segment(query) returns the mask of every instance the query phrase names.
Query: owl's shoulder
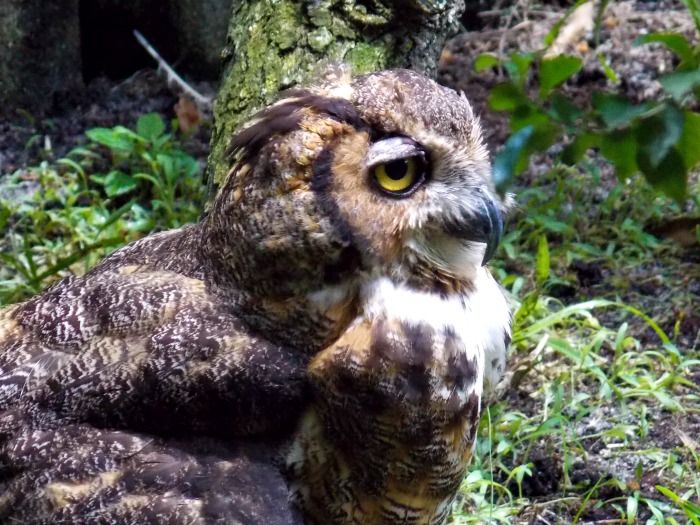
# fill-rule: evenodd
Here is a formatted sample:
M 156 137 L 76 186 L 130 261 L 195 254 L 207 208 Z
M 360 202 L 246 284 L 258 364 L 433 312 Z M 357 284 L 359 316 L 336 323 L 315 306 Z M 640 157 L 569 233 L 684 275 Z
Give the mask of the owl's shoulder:
M 288 506 L 285 483 L 275 463 L 278 447 L 305 402 L 305 356 L 252 332 L 231 307 L 214 294 L 199 266 L 189 237 L 176 231 L 153 235 L 119 250 L 83 276 L 66 278 L 30 300 L 0 310 L 0 461 L 5 469 L 0 479 L 0 519 L 42 518 L 46 522 L 78 522 L 88 513 L 112 524 L 158 521 L 190 522 L 213 518 L 230 522 L 301 523 Z M 259 450 L 240 443 L 238 437 L 255 435 Z
M 232 306 L 219 298 L 203 277 L 198 275 L 196 265 L 187 266 L 190 254 L 173 251 L 184 242 L 175 232 L 151 236 L 116 253 L 82 277 L 68 277 L 34 298 L 0 312 L 0 412 L 20 404 L 40 419 L 49 413 L 75 420 L 162 433 L 195 431 L 204 433 L 245 435 L 285 426 L 296 411 L 277 409 L 301 403 L 305 392 L 303 371 L 307 358 L 295 349 L 276 344 L 249 329 Z M 160 257 L 167 252 L 178 262 Z M 222 414 L 229 417 L 221 424 Z

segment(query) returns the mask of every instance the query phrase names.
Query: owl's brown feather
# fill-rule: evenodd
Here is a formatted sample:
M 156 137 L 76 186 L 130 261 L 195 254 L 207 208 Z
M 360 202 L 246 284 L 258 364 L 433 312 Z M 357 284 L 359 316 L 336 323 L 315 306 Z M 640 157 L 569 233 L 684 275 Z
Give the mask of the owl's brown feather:
M 461 339 L 450 329 L 382 317 L 361 321 L 350 329 L 333 345 L 316 356 L 309 366 L 314 392 L 313 408 L 306 413 L 288 460 L 293 491 L 298 504 L 308 512 L 314 524 L 336 524 L 355 523 L 368 525 L 388 523 L 435 524 L 444 521 L 470 459 L 479 417 L 481 386 L 478 358 L 468 356 Z
M 64 424 L 48 430 L 32 430 L 26 423 L 4 445 L 3 460 L 12 465 L 11 480 L 5 483 L 0 502 L 0 514 L 9 521 L 46 525 L 95 523 L 106 524 L 152 523 L 156 524 L 263 523 L 274 525 L 302 524 L 301 518 L 288 506 L 286 484 L 275 464 L 275 443 L 255 444 L 237 443 L 234 448 L 219 441 L 203 439 L 164 440 L 133 432 L 105 430 L 86 425 Z
M 251 331 L 230 308 L 207 289 L 206 266 L 199 264 L 194 253 L 177 258 L 171 247 L 191 242 L 179 237 L 197 232 L 195 227 L 154 236 L 116 253 L 83 277 L 66 279 L 37 297 L 0 312 L 0 494 L 0 521 L 16 519 L 34 523 L 207 523 L 224 519 L 231 523 L 290 523 L 294 514 L 287 504 L 286 485 L 276 466 L 280 436 L 290 432 L 306 397 L 304 367 L 309 357 L 298 351 L 269 341 Z M 244 440 L 251 437 L 268 444 L 246 445 Z
M 307 88 L 294 90 L 251 120 L 231 142 L 231 169 L 206 217 L 196 225 L 153 235 L 115 252 L 84 276 L 67 278 L 29 301 L 0 310 L 0 521 L 42 524 L 221 523 L 241 524 L 443 524 L 472 452 L 484 386 L 493 385 L 502 372 L 509 327 L 509 310 L 501 291 L 481 263 L 490 255 L 501 231 L 502 202 L 493 192 L 479 124 L 465 98 L 409 71 L 391 71 L 356 77 L 337 74 Z M 409 193 L 384 192 L 375 178 L 372 159 L 403 162 L 403 155 L 417 155 L 421 171 Z

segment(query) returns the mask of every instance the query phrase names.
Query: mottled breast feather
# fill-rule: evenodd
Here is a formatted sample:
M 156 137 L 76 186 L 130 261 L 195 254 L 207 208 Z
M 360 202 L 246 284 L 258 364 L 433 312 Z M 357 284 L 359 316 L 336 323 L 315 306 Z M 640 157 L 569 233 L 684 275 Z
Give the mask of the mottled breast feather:
M 336 343 L 316 356 L 309 366 L 314 392 L 313 407 L 306 412 L 286 462 L 294 500 L 314 524 L 392 524 L 439 525 L 445 522 L 470 460 L 478 426 L 483 390 L 486 348 L 490 353 L 506 351 L 503 332 L 508 326 L 508 316 L 499 287 L 491 279 L 478 283 L 471 293 L 450 297 L 413 291 L 382 279 L 367 286 L 361 308 L 364 312 Z M 473 312 L 487 295 L 502 309 L 490 318 Z

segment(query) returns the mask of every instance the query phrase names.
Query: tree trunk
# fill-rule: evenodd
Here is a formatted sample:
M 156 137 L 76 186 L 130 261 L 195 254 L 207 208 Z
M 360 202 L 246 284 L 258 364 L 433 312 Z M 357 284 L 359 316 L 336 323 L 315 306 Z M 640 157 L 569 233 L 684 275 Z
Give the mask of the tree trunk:
M 220 76 L 221 68 L 221 52 L 226 40 L 228 23 L 231 12 L 232 0 L 171 0 L 172 6 L 173 29 L 177 36 L 178 50 L 183 64 L 188 71 L 204 78 L 216 79 Z
M 48 2 L 44 0 L 0 0 L 0 117 L 16 118 L 21 110 L 37 117 L 51 108 L 56 97 L 81 88 L 82 82 L 78 10 L 78 0 L 58 0 Z
M 230 167 L 225 155 L 227 146 L 236 127 L 256 110 L 268 104 L 279 91 L 303 82 L 325 61 L 342 61 L 348 63 L 356 74 L 394 67 L 406 67 L 434 76 L 440 52 L 446 39 L 455 32 L 465 5 L 463 0 L 257 0 L 234 0 L 233 12 L 229 27 L 227 46 L 224 52 L 224 74 L 215 108 L 212 147 L 208 165 L 210 196 L 222 181 Z

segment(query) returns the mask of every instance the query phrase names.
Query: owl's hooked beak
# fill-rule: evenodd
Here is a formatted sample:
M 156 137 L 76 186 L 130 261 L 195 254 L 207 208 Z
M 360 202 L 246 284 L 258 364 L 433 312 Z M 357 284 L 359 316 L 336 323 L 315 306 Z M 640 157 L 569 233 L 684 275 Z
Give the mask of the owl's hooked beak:
M 482 266 L 486 264 L 494 255 L 503 233 L 504 223 L 500 204 L 490 195 L 481 192 L 477 207 L 465 210 L 460 217 L 454 217 L 445 224 L 445 228 L 448 233 L 462 239 L 487 244 L 483 257 Z

